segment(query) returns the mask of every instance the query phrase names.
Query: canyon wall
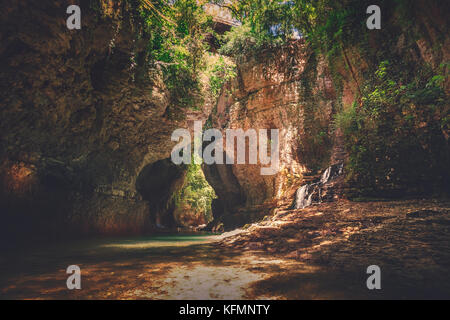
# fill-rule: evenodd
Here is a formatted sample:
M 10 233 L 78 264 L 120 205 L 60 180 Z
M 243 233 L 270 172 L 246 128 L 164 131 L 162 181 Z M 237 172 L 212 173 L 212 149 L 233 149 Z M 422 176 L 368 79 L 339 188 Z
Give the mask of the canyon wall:
M 255 56 L 244 58 L 237 62 L 237 77 L 225 85 L 209 120 L 209 125 L 222 131 L 225 142 L 227 129 L 260 130 L 279 129 L 279 169 L 274 175 L 261 175 L 261 168 L 269 165 L 248 164 L 248 150 L 246 164 L 220 165 L 204 166 L 206 177 L 216 191 L 218 197 L 213 208 L 217 223 L 222 222 L 229 228 L 260 218 L 269 213 L 273 208 L 288 204 L 292 201 L 293 194 L 299 186 L 315 177 L 321 169 L 327 167 L 330 161 L 333 137 L 331 125 L 332 116 L 335 110 L 336 95 L 326 63 L 311 51 L 302 40 L 294 41 L 276 50 L 266 50 Z
M 299 187 L 317 179 L 329 165 L 347 161 L 342 132 L 335 128 L 333 120 L 336 113 L 360 101 L 362 89 L 380 60 L 376 53 L 393 48 L 400 62 L 407 61 L 411 64 L 428 64 L 435 70 L 449 58 L 448 27 L 445 17 L 446 5 L 416 1 L 413 10 L 417 18 L 413 27 L 397 22 L 396 12 L 386 12 L 382 30 L 367 33 L 368 46 L 343 47 L 342 55 L 331 64 L 302 40 L 292 41 L 281 47 L 265 50 L 237 60 L 237 77 L 225 84 L 216 104 L 205 93 L 205 105 L 201 111 L 183 110 L 179 118 L 170 114 L 171 99 L 158 66 L 150 66 L 146 44 L 148 40 L 135 9 L 128 1 L 25 1 L 13 0 L 4 5 L 0 14 L 0 58 L 0 195 L 1 233 L 4 238 L 37 231 L 41 234 L 95 234 L 140 233 L 153 230 L 157 225 L 173 226 L 171 195 L 182 185 L 185 168 L 175 166 L 168 160 L 174 143 L 169 139 L 176 128 L 192 128 L 192 120 L 204 120 L 215 105 L 205 126 L 220 129 L 224 134 L 226 129 L 279 129 L 280 163 L 279 171 L 273 175 L 261 176 L 261 165 L 203 165 L 205 176 L 218 195 L 213 203 L 214 227 L 229 229 L 262 218 L 277 208 L 290 206 Z M 66 26 L 66 8 L 71 4 L 79 4 L 83 9 L 82 30 L 68 30 Z M 437 131 L 442 137 L 441 149 L 448 154 L 448 124 Z M 448 97 L 449 90 L 448 75 L 444 86 Z M 447 167 L 441 178 L 449 177 Z
M 0 17 L 1 60 L 0 87 L 0 177 L 1 231 L 5 237 L 14 234 L 32 233 L 36 230 L 49 234 L 58 231 L 65 234 L 69 231 L 66 226 L 78 233 L 135 233 L 144 231 L 155 225 L 155 208 L 163 206 L 159 199 L 153 204 L 151 195 L 141 194 L 136 187 L 137 179 L 152 179 L 156 188 L 166 188 L 168 193 L 183 175 L 147 176 L 151 169 L 141 170 L 158 161 L 169 158 L 172 147 L 170 136 L 175 128 L 188 126 L 185 120 L 173 120 L 168 117 L 169 95 L 157 69 L 149 69 L 147 63 L 146 40 L 132 7 L 126 1 L 46 1 L 10 1 L 2 6 Z M 71 4 L 79 4 L 82 9 L 82 30 L 68 30 L 66 26 L 66 9 Z M 145 183 L 140 183 L 140 191 L 150 190 Z
M 384 2 L 382 6 L 382 26 L 380 30 L 373 30 L 362 33 L 358 29 L 344 30 L 349 41 L 342 45 L 339 56 L 330 59 L 334 73 L 335 84 L 339 89 L 345 121 L 352 120 L 345 125 L 343 143 L 349 153 L 346 163 L 346 196 L 351 197 L 364 197 L 386 198 L 448 196 L 450 189 L 450 149 L 449 145 L 450 127 L 448 121 L 450 110 L 448 99 L 450 91 L 449 71 L 450 45 L 448 20 L 444 14 L 450 10 L 449 2 L 416 0 L 414 1 Z
M 206 176 L 218 195 L 214 208 L 217 223 L 229 228 L 260 219 L 278 207 L 287 207 L 292 204 L 293 194 L 301 185 L 318 181 L 319 176 L 329 165 L 344 163 L 344 175 L 336 185 L 339 190 L 333 197 L 365 195 L 379 197 L 421 196 L 448 193 L 450 172 L 449 161 L 449 126 L 445 124 L 449 110 L 448 100 L 449 86 L 448 68 L 449 52 L 448 24 L 444 12 L 448 12 L 448 4 L 436 1 L 413 1 L 409 4 L 384 4 L 383 9 L 383 25 L 381 30 L 366 30 L 362 33 L 360 24 L 344 26 L 344 31 L 347 42 L 338 37 L 331 43 L 321 45 L 335 48 L 335 52 L 326 57 L 301 40 L 291 42 L 284 46 L 241 57 L 237 62 L 237 77 L 226 85 L 210 119 L 211 127 L 220 128 L 225 135 L 226 129 L 280 129 L 280 172 L 272 176 L 261 176 L 260 171 L 261 165 L 218 165 L 205 167 Z M 390 109 L 383 110 L 388 124 L 391 118 L 398 122 L 391 127 L 383 126 L 366 144 L 373 144 L 375 151 L 370 157 L 362 155 L 366 146 L 358 144 L 365 136 L 362 130 L 357 133 L 359 141 L 342 130 L 335 120 L 337 114 L 355 108 L 362 108 L 365 96 L 381 95 L 380 105 L 390 103 Z M 383 62 L 399 74 L 404 71 L 408 76 L 382 80 L 400 90 L 416 86 L 403 96 L 414 96 L 409 104 L 399 99 L 392 104 L 393 89 L 377 90 L 374 79 Z M 429 97 L 433 95 L 427 93 L 431 84 L 422 84 L 438 74 L 444 78 L 444 89 L 447 102 Z M 416 123 L 411 126 L 405 119 L 415 119 Z M 350 172 L 357 165 L 358 173 Z M 356 127 L 362 124 L 353 120 Z M 355 21 L 364 21 L 360 16 Z M 411 151 L 415 156 L 407 156 Z

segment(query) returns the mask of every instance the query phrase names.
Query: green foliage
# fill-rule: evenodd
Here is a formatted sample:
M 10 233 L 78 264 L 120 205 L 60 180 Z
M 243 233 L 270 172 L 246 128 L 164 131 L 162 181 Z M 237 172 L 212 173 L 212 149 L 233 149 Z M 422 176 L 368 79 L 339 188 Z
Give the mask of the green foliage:
M 242 22 L 242 26 L 233 28 L 224 38 L 225 44 L 222 51 L 225 55 L 244 56 L 249 53 L 254 54 L 263 48 L 269 48 L 281 45 L 294 38 L 301 36 L 305 37 L 316 50 L 329 55 L 340 55 L 342 46 L 360 37 L 365 26 L 365 16 L 360 13 L 365 11 L 370 1 L 350 0 L 337 1 L 329 0 L 293 0 L 289 1 L 271 0 L 235 0 L 230 7 L 236 18 Z
M 144 36 L 148 38 L 147 51 L 150 65 L 163 71 L 164 77 L 164 82 L 171 94 L 171 103 L 168 111 L 171 118 L 183 115 L 182 110 L 186 108 L 198 108 L 203 102 L 200 93 L 202 88 L 200 78 L 201 71 L 205 69 L 205 55 L 208 45 L 204 38 L 207 32 L 211 32 L 212 18 L 206 14 L 199 3 L 195 0 L 179 0 L 175 1 L 163 0 L 138 0 L 140 15 L 144 22 L 145 29 Z
M 363 88 L 361 105 L 356 104 L 336 116 L 335 125 L 342 129 L 350 156 L 347 168 L 348 179 L 359 190 L 357 195 L 367 195 L 372 194 L 396 196 L 412 189 L 421 194 L 432 192 L 435 188 L 444 185 L 449 177 L 448 163 L 450 163 L 448 145 L 443 135 L 442 123 L 448 121 L 448 107 L 442 85 L 442 74 L 435 74 L 428 68 L 422 67 L 419 72 L 410 73 L 386 61 L 382 61 L 373 78 L 367 81 Z
M 209 74 L 209 86 L 212 97 L 216 98 L 220 95 L 223 85 L 228 81 L 236 76 L 236 65 L 233 63 L 227 60 L 223 57 L 219 56 L 216 62 L 211 66 Z
M 238 19 L 248 25 L 252 34 L 263 39 L 278 39 L 287 40 L 293 33 L 293 22 L 295 6 L 294 1 L 285 1 L 263 0 L 254 1 L 250 0 L 243 0 L 235 2 L 235 10 L 234 11 Z
M 251 31 L 251 26 L 247 23 L 245 23 L 241 26 L 237 27 L 233 27 L 231 31 L 225 34 L 225 35 L 222 39 L 223 44 L 219 50 L 221 54 L 235 57 L 244 56 L 249 53 L 253 53 L 260 48 L 261 44 Z
M 354 44 L 358 42 L 366 32 L 365 20 L 366 16 L 363 14 L 368 6 L 370 1 L 351 0 L 337 1 L 330 1 L 326 0 L 318 1 L 308 1 L 298 0 L 297 3 L 302 3 L 301 6 L 305 6 L 309 3 L 314 3 L 313 9 L 309 10 L 313 13 L 306 16 L 300 13 L 304 20 L 299 22 L 298 27 L 303 30 L 308 40 L 315 49 L 322 53 L 335 58 L 340 56 L 342 48 L 350 44 Z
M 327 58 L 337 97 L 342 97 L 344 72 L 357 88 L 358 96 L 353 106 L 337 114 L 334 125 L 342 130 L 350 157 L 347 169 L 347 179 L 353 183 L 360 194 L 387 193 L 391 195 L 408 189 L 423 193 L 439 187 L 448 186 L 450 160 L 448 142 L 450 116 L 448 103 L 443 88 L 448 78 L 448 63 L 441 64 L 439 71 L 428 66 L 417 57 L 417 39 L 424 39 L 433 44 L 433 55 L 439 58 L 439 51 L 445 41 L 445 33 L 436 33 L 432 39 L 428 28 L 417 22 L 420 11 L 417 1 L 399 0 L 381 0 L 376 3 L 383 9 L 383 31 L 366 32 L 366 8 L 374 3 L 369 0 L 294 0 L 290 1 L 266 0 L 235 0 L 230 6 L 236 17 L 242 22 L 242 26 L 234 28 L 225 36 L 222 53 L 236 57 L 257 56 L 264 49 L 282 45 L 292 38 L 295 30 L 301 34 L 316 54 L 311 57 L 323 56 Z M 319 121 L 317 102 L 321 94 L 310 90 L 316 78 L 314 60 L 309 60 L 302 76 L 302 96 L 307 97 L 304 106 L 306 138 L 300 141 L 300 156 L 307 161 L 312 169 L 322 167 L 331 142 L 327 125 Z M 440 3 L 436 0 L 429 0 L 434 6 Z M 337 101 L 334 111 L 340 107 Z
M 182 214 L 189 212 L 197 216 L 204 217 L 204 221 L 207 223 L 212 220 L 212 212 L 211 208 L 212 200 L 216 198 L 215 192 L 205 179 L 201 166 L 196 164 L 190 164 L 188 167 L 185 183 L 183 187 L 175 196 L 175 200 L 176 206 L 181 213 Z
M 236 18 L 242 22 L 241 26 L 234 27 L 222 38 L 223 45 L 220 51 L 223 54 L 240 58 L 249 55 L 257 55 L 260 50 L 277 47 L 283 44 L 294 36 L 295 31 L 293 21 L 294 4 L 290 1 L 280 1 L 266 0 L 254 1 L 246 0 L 244 1 L 235 1 L 231 6 Z

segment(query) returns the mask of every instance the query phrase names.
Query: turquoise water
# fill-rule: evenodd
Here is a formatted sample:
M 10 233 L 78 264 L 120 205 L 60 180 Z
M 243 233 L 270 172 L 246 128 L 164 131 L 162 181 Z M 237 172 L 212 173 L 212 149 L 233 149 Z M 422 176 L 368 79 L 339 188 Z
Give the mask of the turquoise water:
M 215 241 L 217 235 L 210 233 L 202 233 L 200 234 L 170 234 L 147 236 L 131 237 L 97 238 L 50 243 L 43 245 L 38 245 L 31 242 L 23 247 L 3 253 L 0 259 L 0 280 L 16 274 L 27 274 L 46 271 L 55 267 L 73 264 L 90 264 L 116 262 L 122 259 L 125 261 L 130 260 L 145 259 L 152 256 L 152 260 L 166 260 L 170 261 L 175 257 L 194 254 L 198 251 L 207 249 L 211 243 Z
M 121 239 L 103 240 L 99 240 L 98 246 L 102 248 L 111 248 L 134 249 L 156 248 L 171 247 L 184 247 L 197 244 L 206 243 L 210 243 L 214 241 L 217 235 L 210 233 L 204 233 L 202 234 L 183 234 L 163 235 L 144 237 Z
M 185 270 L 187 277 L 191 273 L 183 268 L 190 268 L 195 265 L 215 270 L 216 266 L 221 266 L 233 264 L 232 262 L 225 262 L 224 258 L 233 259 L 233 253 L 219 249 L 213 245 L 217 235 L 207 233 L 200 234 L 171 234 L 135 237 L 109 238 L 101 238 L 48 244 L 44 246 L 32 245 L 19 250 L 11 251 L 0 258 L 0 297 L 17 299 L 66 298 L 127 298 L 129 294 L 135 298 L 134 289 L 148 286 L 147 293 L 164 295 L 165 290 L 159 291 L 158 286 L 165 288 L 165 281 L 175 278 L 169 275 L 172 270 Z M 67 277 L 66 270 L 69 265 L 76 265 L 80 267 L 83 277 L 83 290 L 75 293 L 67 290 L 65 283 Z M 112 285 L 116 286 L 114 291 L 108 290 Z M 204 280 L 208 283 L 209 279 Z

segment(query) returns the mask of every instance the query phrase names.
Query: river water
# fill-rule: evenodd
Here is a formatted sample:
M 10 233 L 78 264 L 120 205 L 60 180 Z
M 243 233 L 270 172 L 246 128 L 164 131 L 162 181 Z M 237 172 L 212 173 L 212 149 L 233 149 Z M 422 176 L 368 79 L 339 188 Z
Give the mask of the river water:
M 16 299 L 231 299 L 249 298 L 248 288 L 251 283 L 263 279 L 263 275 L 257 262 L 269 265 L 279 263 L 267 258 L 255 259 L 254 255 L 245 254 L 228 249 L 221 249 L 213 244 L 219 237 L 211 234 L 191 235 L 176 234 L 147 237 L 103 239 L 95 239 L 65 243 L 57 243 L 43 247 L 35 247 L 7 253 L 1 259 L 0 297 Z M 66 286 L 66 268 L 70 265 L 78 265 L 81 269 L 81 290 L 68 290 Z

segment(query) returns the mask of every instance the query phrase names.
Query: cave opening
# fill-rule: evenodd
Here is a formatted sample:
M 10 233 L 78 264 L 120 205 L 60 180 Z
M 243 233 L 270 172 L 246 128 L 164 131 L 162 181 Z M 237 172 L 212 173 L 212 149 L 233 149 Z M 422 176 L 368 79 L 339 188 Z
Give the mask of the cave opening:
M 175 208 L 174 213 L 174 217 L 178 224 L 184 227 L 190 227 L 203 228 L 211 222 L 213 221 L 212 206 L 213 200 L 217 198 L 215 191 L 206 179 L 201 165 L 193 163 L 187 166 L 186 176 L 182 187 L 174 195 Z
M 139 174 L 136 181 L 136 189 L 143 199 L 149 203 L 151 222 L 154 226 L 161 228 L 173 228 L 176 224 L 172 214 L 174 209 L 172 205 L 171 197 L 175 191 L 179 189 L 183 183 L 185 172 L 185 168 L 181 166 L 176 166 L 168 159 L 164 159 L 150 164 L 144 167 Z
M 174 164 L 170 159 L 165 159 L 157 161 L 146 166 L 140 172 L 136 181 L 136 189 L 145 201 L 149 202 L 149 210 L 152 225 L 159 229 L 170 230 L 195 230 L 206 225 L 213 220 L 211 205 L 216 196 L 214 190 L 206 180 L 201 165 L 192 164 L 179 166 Z

